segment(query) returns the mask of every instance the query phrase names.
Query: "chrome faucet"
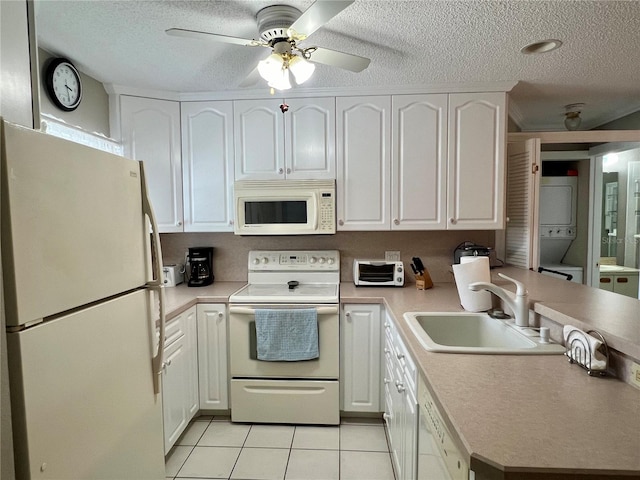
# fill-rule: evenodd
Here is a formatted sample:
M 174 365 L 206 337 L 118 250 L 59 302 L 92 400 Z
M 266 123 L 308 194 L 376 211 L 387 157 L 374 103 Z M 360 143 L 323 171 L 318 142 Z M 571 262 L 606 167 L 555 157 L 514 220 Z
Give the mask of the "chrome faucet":
M 516 284 L 516 292 L 515 294 L 494 284 L 485 282 L 475 282 L 468 285 L 469 289 L 475 291 L 486 290 L 496 295 L 504 301 L 514 313 L 515 317 L 515 325 L 521 327 L 529 327 L 529 316 L 528 293 L 524 286 L 524 284 L 501 273 L 498 273 L 498 276 Z

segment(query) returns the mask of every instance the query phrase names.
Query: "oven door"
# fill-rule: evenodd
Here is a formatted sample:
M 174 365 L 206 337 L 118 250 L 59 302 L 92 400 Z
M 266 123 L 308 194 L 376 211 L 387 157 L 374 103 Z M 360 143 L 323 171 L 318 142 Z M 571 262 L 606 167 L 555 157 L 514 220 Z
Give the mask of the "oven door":
M 264 305 L 235 305 L 231 304 L 229 310 L 230 368 L 231 378 L 290 378 L 337 379 L 339 375 L 339 310 L 338 305 L 303 305 L 299 304 L 291 305 L 276 304 Z M 300 361 L 262 361 L 257 359 L 255 335 L 255 312 L 258 308 L 262 309 L 275 308 L 280 309 L 293 308 L 316 308 L 318 324 L 319 357 L 317 359 Z

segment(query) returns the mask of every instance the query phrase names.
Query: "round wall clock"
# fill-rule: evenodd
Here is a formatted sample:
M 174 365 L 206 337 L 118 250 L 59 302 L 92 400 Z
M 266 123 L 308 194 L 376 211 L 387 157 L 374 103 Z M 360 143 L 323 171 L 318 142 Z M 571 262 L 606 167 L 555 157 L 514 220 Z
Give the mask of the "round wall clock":
M 82 99 L 82 87 L 80 74 L 73 64 L 68 60 L 64 58 L 55 58 L 48 64 L 45 74 L 45 81 L 47 92 L 54 104 L 59 108 L 65 111 L 73 111 L 78 107 Z

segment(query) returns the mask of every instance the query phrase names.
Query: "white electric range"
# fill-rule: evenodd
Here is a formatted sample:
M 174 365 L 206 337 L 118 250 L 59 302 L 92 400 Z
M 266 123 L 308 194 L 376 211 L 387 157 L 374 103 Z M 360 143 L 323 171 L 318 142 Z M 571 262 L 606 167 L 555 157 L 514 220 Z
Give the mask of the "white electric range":
M 340 256 L 337 250 L 305 251 L 250 251 L 248 258 L 248 284 L 230 296 L 229 331 L 231 387 L 231 414 L 233 422 L 311 424 L 339 424 L 339 302 Z M 317 320 L 318 346 L 319 357 L 309 360 L 287 361 L 264 361 L 257 358 L 256 311 L 262 309 L 284 310 L 313 309 Z

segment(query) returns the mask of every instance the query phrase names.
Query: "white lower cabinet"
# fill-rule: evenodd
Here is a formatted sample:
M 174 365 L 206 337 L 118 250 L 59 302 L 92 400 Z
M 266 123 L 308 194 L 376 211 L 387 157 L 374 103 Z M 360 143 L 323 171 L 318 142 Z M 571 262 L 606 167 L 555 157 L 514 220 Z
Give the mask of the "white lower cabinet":
M 415 480 L 417 475 L 417 451 L 418 409 L 416 389 L 417 375 L 416 367 L 398 333 L 392 321 L 387 314 L 384 324 L 384 354 L 383 358 L 384 370 L 383 384 L 384 390 L 384 416 L 396 480 Z
M 380 412 L 380 358 L 381 306 L 377 304 L 345 304 L 341 318 L 341 372 L 342 394 L 341 409 L 346 412 Z
M 229 408 L 229 395 L 227 367 L 227 317 L 225 304 L 197 304 L 198 344 L 198 371 L 200 392 L 199 407 L 204 410 L 225 410 Z
M 165 335 L 166 339 L 162 377 L 162 390 L 165 455 L 169 451 L 198 410 L 197 348 L 196 343 L 196 308 L 192 307 L 167 322 Z

